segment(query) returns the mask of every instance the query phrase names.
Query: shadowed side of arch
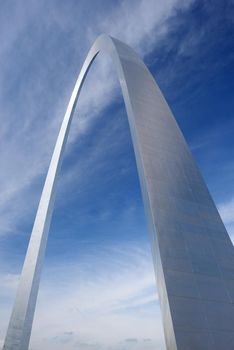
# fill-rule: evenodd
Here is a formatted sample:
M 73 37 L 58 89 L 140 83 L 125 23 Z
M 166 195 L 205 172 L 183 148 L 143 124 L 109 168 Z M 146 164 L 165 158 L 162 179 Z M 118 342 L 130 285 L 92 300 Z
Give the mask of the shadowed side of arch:
M 57 140 L 49 168 L 36 216 L 9 325 L 3 350 L 24 350 L 28 349 L 40 278 L 54 202 L 57 179 L 74 111 L 82 84 L 90 66 L 100 50 L 108 52 L 112 58 L 117 71 L 127 112 L 143 197 L 144 205 L 150 229 L 150 239 L 162 312 L 167 350 L 202 350 L 217 349 L 230 350 L 234 348 L 234 310 L 232 302 L 234 298 L 234 289 L 230 281 L 233 277 L 227 273 L 226 265 L 234 265 L 232 244 L 205 184 L 195 164 L 182 134 L 166 102 L 148 69 L 131 48 L 121 42 L 106 35 L 100 35 L 92 46 L 84 63 L 73 91 L 67 109 Z M 213 320 L 220 319 L 220 313 L 224 316 L 219 325 Z M 222 314 L 219 310 L 226 310 Z

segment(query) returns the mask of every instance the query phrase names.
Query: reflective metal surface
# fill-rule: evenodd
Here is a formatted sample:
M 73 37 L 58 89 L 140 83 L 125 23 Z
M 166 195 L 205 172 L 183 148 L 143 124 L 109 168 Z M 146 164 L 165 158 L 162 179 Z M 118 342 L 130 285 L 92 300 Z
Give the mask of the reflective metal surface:
M 232 244 L 204 182 L 195 164 L 182 134 L 168 106 L 148 69 L 131 48 L 115 39 L 102 34 L 95 42 L 86 59 L 77 81 L 68 106 L 57 141 L 42 194 L 22 272 L 16 299 L 3 349 L 8 350 L 24 350 L 28 349 L 40 278 L 53 206 L 57 175 L 60 167 L 72 117 L 82 83 L 90 65 L 100 50 L 109 52 L 116 67 L 127 111 L 147 218 L 149 223 L 151 244 L 158 284 L 167 349 L 172 350 L 234 350 L 234 252 Z

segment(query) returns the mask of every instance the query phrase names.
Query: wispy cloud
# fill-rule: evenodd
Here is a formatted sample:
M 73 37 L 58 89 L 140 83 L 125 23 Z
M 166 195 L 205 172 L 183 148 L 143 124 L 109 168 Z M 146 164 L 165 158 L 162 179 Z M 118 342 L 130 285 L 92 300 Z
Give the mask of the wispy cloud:
M 64 2 L 60 4 L 46 1 L 21 2 L 25 5 L 12 12 L 9 7 L 8 19 L 11 13 L 13 26 L 9 25 L 9 20 L 0 22 L 6 37 L 0 50 L 3 74 L 0 79 L 1 86 L 0 97 L 1 104 L 0 155 L 1 166 L 0 181 L 1 200 L 0 205 L 0 234 L 16 232 L 17 228 L 25 222 L 33 219 L 42 184 L 62 118 L 74 83 L 86 53 L 96 36 L 102 32 L 108 33 L 131 45 L 143 58 L 159 45 L 166 45 L 172 17 L 174 24 L 177 11 L 188 9 L 193 1 L 170 0 L 162 1 L 137 1 L 113 2 L 112 6 L 103 6 L 101 12 L 97 12 L 93 2 Z M 113 350 L 132 349 L 164 349 L 161 320 L 159 310 L 153 271 L 148 248 L 137 243 L 131 245 L 102 247 L 102 253 L 88 254 L 84 258 L 78 257 L 76 262 L 46 266 L 39 297 L 31 345 L 31 349 L 82 349 Z M 75 117 L 69 141 L 69 153 L 76 145 L 78 137 L 89 137 L 99 116 L 112 102 L 117 100 L 120 91 L 114 70 L 108 57 L 101 55 L 93 66 L 81 93 L 78 109 L 79 119 Z M 105 130 L 101 133 L 93 148 L 73 159 L 72 164 L 65 169 L 61 180 L 62 196 L 67 194 L 67 188 L 79 184 L 82 192 L 87 180 L 98 181 L 95 177 L 98 167 L 108 165 L 102 161 L 104 156 L 119 143 L 121 148 L 125 134 L 121 130 L 121 120 L 116 119 L 105 138 Z M 3 340 L 19 275 L 1 273 L 0 278 L 2 306 L 0 321 L 0 336 Z M 198 44 L 192 37 L 189 45 L 181 47 L 179 54 L 184 55 Z M 104 118 L 119 117 L 114 112 Z
M 234 245 L 234 197 L 230 197 L 232 198 L 227 201 L 218 205 L 218 209 L 221 217 L 223 221 L 232 240 L 232 241 Z
M 47 266 L 44 273 L 38 300 L 31 343 L 31 349 L 62 349 L 66 343 L 66 349 L 72 349 L 79 344 L 79 349 L 86 349 L 89 345 L 99 349 L 120 349 L 122 344 L 128 339 L 137 338 L 141 346 L 145 339 L 151 339 L 149 348 L 157 345 L 159 349 L 165 349 L 161 338 L 162 330 L 152 263 L 148 246 L 139 246 L 137 242 L 132 242 L 127 245 L 121 246 L 104 246 L 98 255 L 92 257 L 87 255 L 81 260 L 65 266 L 59 263 L 54 266 Z M 15 288 L 15 283 L 7 283 L 5 287 L 11 290 Z M 4 316 L 8 318 L 9 311 L 4 308 Z M 12 278 L 5 277 L 6 282 Z
M 220 204 L 218 208 L 221 216 L 223 220 L 226 224 L 234 223 L 234 200 L 233 196 L 230 200 L 224 203 Z
M 19 281 L 19 276 L 20 275 L 7 273 L 8 274 L 1 274 L 0 277 L 0 283 L 1 287 L 0 294 L 0 298 L 2 298 L 6 296 L 9 296 L 9 292 L 10 294 L 14 293 Z
M 160 1 L 161 2 L 150 1 L 122 2 L 116 7 L 107 8 L 108 13 L 102 13 L 100 19 L 88 4 L 89 15 L 85 20 L 85 28 L 79 6 L 62 6 L 63 16 L 58 8 L 42 2 L 41 6 L 34 1 L 28 6 L 24 5 L 25 12 L 16 9 L 12 12 L 10 5 L 5 10 L 7 19 L 10 15 L 15 25 L 9 29 L 9 22 L 4 21 L 5 25 L 2 31 L 8 44 L 1 49 L 6 58 L 3 65 L 4 73 L 1 79 L 2 93 L 0 97 L 2 102 L 1 109 L 2 121 L 1 136 L 1 150 L 0 154 L 1 164 L 0 186 L 1 196 L 0 212 L 1 216 L 0 226 L 2 234 L 15 230 L 24 210 L 30 217 L 31 208 L 27 208 L 28 198 L 31 203 L 30 207 L 35 208 L 40 188 L 33 188 L 34 199 L 31 194 L 33 184 L 46 171 L 61 120 L 67 103 L 74 79 L 83 60 L 85 51 L 99 33 L 105 31 L 125 41 L 137 49 L 142 56 L 149 52 L 153 43 L 158 39 L 166 35 L 167 20 L 173 15 L 177 8 L 188 7 L 188 2 L 180 2 L 176 0 Z M 117 83 L 113 69 L 103 57 L 97 63 L 90 75 L 80 101 L 79 110 L 80 120 L 74 121 L 70 142 L 76 137 L 77 127 L 80 133 L 86 132 L 101 110 L 118 94 Z M 59 44 L 63 36 L 64 51 Z M 14 216 L 16 220 L 9 220 Z

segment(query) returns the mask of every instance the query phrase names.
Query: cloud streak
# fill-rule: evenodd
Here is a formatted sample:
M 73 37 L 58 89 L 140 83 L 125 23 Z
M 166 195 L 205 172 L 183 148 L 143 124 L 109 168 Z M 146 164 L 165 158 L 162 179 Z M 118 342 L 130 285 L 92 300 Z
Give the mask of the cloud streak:
M 219 205 L 219 211 L 221 216 L 223 220 L 226 224 L 234 223 L 234 198 L 231 198 L 230 200 L 226 202 Z
M 77 346 L 82 350 L 92 346 L 95 349 L 120 349 L 126 339 L 137 338 L 142 346 L 143 339 L 151 339 L 149 347 L 157 345 L 159 349 L 165 349 L 161 337 L 162 329 L 154 278 L 153 268 L 148 246 L 140 246 L 135 241 L 125 245 L 113 246 L 105 245 L 98 255 L 91 257 L 87 255 L 76 262 L 68 265 L 58 264 L 46 267 L 43 276 L 35 318 L 31 344 L 31 349 L 63 349 L 65 344 L 67 350 L 72 349 Z M 13 286 L 10 277 L 5 285 L 6 291 L 15 289 L 15 276 Z M 9 311 L 3 307 L 3 314 L 7 319 Z
M 81 47 L 83 53 L 99 33 L 105 31 L 125 41 L 137 49 L 142 56 L 146 55 L 150 50 L 152 44 L 166 35 L 167 20 L 174 14 L 177 8 L 187 7 L 188 3 L 175 0 L 169 0 L 164 2 L 146 1 L 138 1 L 133 4 L 124 0 L 119 7 L 114 6 L 100 18 L 90 11 L 86 23 L 89 29 L 85 33 L 82 21 L 73 23 L 75 16 L 71 18 L 68 25 L 67 18 L 70 8 L 65 6 L 64 16 L 52 6 L 45 4 L 39 5 L 34 2 L 27 8 L 27 18 L 17 10 L 12 15 L 15 20 L 16 26 L 9 31 L 5 22 L 5 33 L 9 33 L 8 46 L 3 48 L 5 56 L 14 58 L 6 60 L 3 66 L 5 73 L 2 78 L 1 85 L 6 87 L 0 98 L 3 102 L 1 113 L 3 117 L 0 159 L 2 167 L 0 186 L 1 195 L 0 212 L 1 216 L 0 225 L 1 234 L 11 233 L 16 230 L 24 210 L 30 216 L 35 208 L 40 189 L 31 186 L 40 180 L 46 171 L 58 130 L 74 81 L 74 74 L 82 63 L 84 55 L 79 52 Z M 80 121 L 75 118 L 71 135 L 69 142 L 73 142 L 77 134 L 77 128 L 80 134 L 87 132 L 100 112 L 106 106 L 118 95 L 117 82 L 113 69 L 107 59 L 103 57 L 96 64 L 88 79 L 80 100 L 79 109 Z M 65 32 L 67 25 L 70 31 L 69 36 L 65 35 L 67 50 L 63 53 L 58 47 L 58 41 Z M 77 61 L 70 69 L 65 63 L 63 55 L 73 55 Z M 52 46 L 44 45 L 43 51 L 46 56 L 41 55 L 42 40 L 46 34 L 51 35 Z M 16 85 L 16 78 L 18 89 L 14 93 L 13 101 L 5 97 Z M 54 59 L 55 49 L 58 56 Z M 79 31 L 84 34 L 82 40 Z M 54 29 L 59 33 L 54 36 Z M 18 67 L 14 66 L 17 59 Z M 28 208 L 29 200 L 32 205 Z M 33 42 L 33 35 L 37 38 Z M 10 220 L 13 215 L 15 220 Z
M 230 197 L 232 198 L 225 202 L 220 204 L 218 207 L 219 212 L 222 219 L 226 226 L 228 232 L 232 240 L 232 241 L 234 245 L 234 197 Z

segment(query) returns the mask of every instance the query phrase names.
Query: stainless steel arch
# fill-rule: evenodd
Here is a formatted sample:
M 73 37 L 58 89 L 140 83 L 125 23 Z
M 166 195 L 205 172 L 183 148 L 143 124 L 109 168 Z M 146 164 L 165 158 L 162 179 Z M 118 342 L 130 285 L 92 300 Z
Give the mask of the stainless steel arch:
M 193 160 L 182 134 L 175 121 L 168 106 L 148 69 L 131 48 L 117 40 L 102 34 L 95 42 L 88 54 L 80 73 L 71 97 L 58 137 L 46 179 L 35 220 L 26 256 L 15 302 L 3 349 L 8 350 L 24 350 L 28 349 L 42 266 L 53 207 L 57 178 L 74 110 L 83 81 L 92 62 L 100 50 L 109 51 L 117 70 L 129 121 L 146 213 L 148 218 L 154 264 L 157 275 L 167 349 L 190 350 L 204 350 L 215 349 L 230 350 L 234 348 L 234 257 L 232 244 L 204 182 Z

